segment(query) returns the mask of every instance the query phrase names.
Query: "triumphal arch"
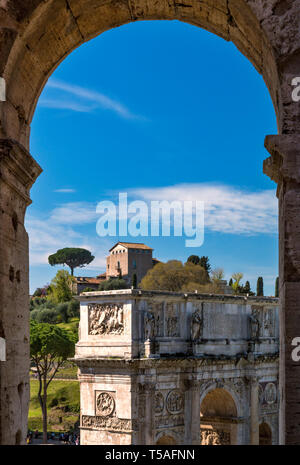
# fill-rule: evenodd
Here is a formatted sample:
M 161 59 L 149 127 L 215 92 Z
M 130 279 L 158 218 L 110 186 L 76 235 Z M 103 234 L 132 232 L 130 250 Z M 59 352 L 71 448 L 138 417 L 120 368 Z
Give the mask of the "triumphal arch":
M 79 368 L 81 415 L 81 444 L 192 444 L 196 445 L 267 444 L 278 444 L 279 406 L 279 387 L 278 383 L 279 365 L 279 336 L 278 299 L 267 298 L 241 297 L 231 295 L 179 294 L 168 292 L 131 290 L 81 293 L 80 336 L 74 360 Z
M 25 210 L 30 203 L 30 189 L 42 170 L 30 153 L 30 126 L 39 96 L 50 75 L 68 54 L 85 42 L 110 29 L 137 20 L 180 20 L 208 30 L 233 43 L 251 62 L 263 77 L 273 102 L 278 124 L 278 135 L 267 135 L 265 145 L 270 154 L 264 165 L 264 172 L 276 182 L 279 207 L 280 326 L 281 330 L 280 365 L 280 443 L 300 444 L 299 388 L 300 364 L 291 357 L 292 343 L 300 334 L 300 214 L 300 109 L 298 84 L 300 73 L 300 0 L 182 0 L 178 2 L 171 0 L 0 0 L 0 76 L 6 84 L 6 96 L 1 89 L 0 114 L 0 338 L 4 339 L 6 347 L 5 361 L 0 361 L 0 444 L 20 444 L 25 442 L 29 399 L 29 317 L 28 304 L 29 284 L 28 238 L 24 225 Z

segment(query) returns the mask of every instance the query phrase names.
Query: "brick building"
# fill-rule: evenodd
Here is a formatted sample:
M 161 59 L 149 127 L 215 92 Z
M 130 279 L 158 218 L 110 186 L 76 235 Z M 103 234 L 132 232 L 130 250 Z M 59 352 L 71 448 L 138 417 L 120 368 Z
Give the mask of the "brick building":
M 136 274 L 138 285 L 146 274 L 158 261 L 152 258 L 153 249 L 150 247 L 142 243 L 137 243 L 119 242 L 110 249 L 110 253 L 107 258 L 106 275 L 107 279 L 111 277 L 116 277 L 121 276 L 130 284 L 132 283 L 133 275 Z

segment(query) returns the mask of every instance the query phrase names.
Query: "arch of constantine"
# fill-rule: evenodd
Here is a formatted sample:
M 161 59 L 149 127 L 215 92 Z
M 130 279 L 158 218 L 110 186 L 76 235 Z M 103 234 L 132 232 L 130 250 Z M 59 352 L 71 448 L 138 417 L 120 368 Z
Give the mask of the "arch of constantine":
M 278 374 L 279 328 L 277 299 L 215 295 L 182 294 L 133 290 L 119 291 L 93 292 L 81 294 L 80 339 L 76 346 L 75 361 L 79 368 L 81 408 L 81 444 L 197 444 L 210 445 L 225 444 L 278 444 L 279 405 Z
M 281 333 L 280 362 L 280 443 L 300 444 L 300 420 L 298 410 L 300 399 L 300 365 L 291 359 L 291 344 L 294 338 L 300 337 L 300 214 L 300 103 L 293 96 L 293 83 L 300 74 L 300 0 L 184 0 L 180 2 L 166 0 L 0 0 L 0 75 L 6 82 L 6 99 L 0 103 L 0 338 L 5 340 L 6 348 L 5 361 L 0 361 L 0 444 L 24 444 L 27 430 L 27 417 L 29 401 L 29 314 L 28 305 L 29 283 L 28 237 L 24 225 L 25 210 L 30 203 L 30 189 L 41 172 L 41 168 L 30 154 L 30 126 L 39 96 L 50 75 L 68 54 L 83 43 L 112 28 L 138 20 L 180 20 L 208 30 L 233 43 L 251 62 L 264 79 L 272 99 L 278 122 L 278 135 L 267 135 L 265 145 L 270 154 L 264 164 L 264 170 L 278 185 L 277 194 L 279 200 L 280 294 L 280 329 Z M 267 427 L 260 427 L 267 441 L 270 435 Z

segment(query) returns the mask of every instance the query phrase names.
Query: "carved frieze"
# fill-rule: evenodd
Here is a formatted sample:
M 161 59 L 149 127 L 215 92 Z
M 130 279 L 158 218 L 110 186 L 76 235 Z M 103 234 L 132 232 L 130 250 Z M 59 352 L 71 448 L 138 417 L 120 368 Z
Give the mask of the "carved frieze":
M 165 336 L 170 337 L 179 337 L 180 335 L 179 321 L 178 312 L 178 304 L 176 303 L 168 303 L 166 304 L 165 317 Z
M 218 430 L 209 428 L 201 427 L 201 445 L 229 445 L 231 444 L 230 439 L 230 433 L 226 431 Z
M 277 391 L 277 384 L 273 382 L 262 382 L 259 386 L 260 401 L 260 405 L 263 410 L 268 410 L 276 408 L 276 403 L 278 402 Z
M 270 337 L 275 337 L 275 314 L 273 308 L 268 308 L 257 306 L 252 306 L 251 316 L 249 317 L 250 321 L 250 329 L 251 339 L 256 340 L 261 337 L 267 338 Z
M 167 415 L 156 417 L 154 422 L 155 424 L 155 428 L 158 428 L 175 427 L 184 425 L 184 417 L 183 413 L 178 415 Z
M 263 313 L 264 313 L 263 318 L 263 333 L 264 337 L 274 337 L 275 335 L 275 320 L 274 316 L 275 316 L 273 311 L 270 307 L 270 309 L 266 308 Z
M 180 391 L 176 389 L 171 391 L 170 391 L 167 396 L 166 403 L 166 407 L 169 413 L 173 414 L 177 414 L 182 412 L 184 407 L 184 397 L 181 391 Z
M 89 304 L 88 307 L 89 331 L 89 335 L 120 335 L 124 333 L 124 313 L 123 304 Z
M 155 414 L 158 415 L 162 413 L 164 409 L 164 397 L 162 393 L 161 392 L 157 392 L 155 395 L 154 403 L 155 407 L 154 406 L 155 412 Z
M 162 302 L 158 303 L 154 302 L 149 302 L 148 305 L 148 312 L 152 314 L 154 317 L 154 322 L 153 337 L 156 337 L 163 336 L 163 315 L 164 303 Z
M 138 429 L 138 424 L 136 420 L 125 419 L 121 419 L 116 417 L 111 417 L 93 416 L 83 415 L 81 419 L 81 426 L 85 428 L 89 428 L 93 429 L 104 430 L 109 429 L 107 430 L 122 431 L 130 431 Z
M 266 403 L 270 405 L 275 403 L 277 398 L 277 391 L 276 386 L 275 384 L 270 382 L 266 385 L 264 393 L 264 396 Z

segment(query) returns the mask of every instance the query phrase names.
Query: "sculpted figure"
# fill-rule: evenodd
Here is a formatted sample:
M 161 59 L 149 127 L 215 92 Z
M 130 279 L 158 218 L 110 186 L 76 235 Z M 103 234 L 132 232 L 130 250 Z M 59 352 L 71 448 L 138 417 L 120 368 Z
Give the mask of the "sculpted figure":
M 251 315 L 250 317 L 251 339 L 256 340 L 259 338 L 260 324 L 258 320 L 255 316 Z
M 194 340 L 195 341 L 200 339 L 201 338 L 202 326 L 202 320 L 201 316 L 199 312 L 195 312 L 192 317 L 191 336 L 192 340 Z
M 149 340 L 153 338 L 154 334 L 154 331 L 155 319 L 153 314 L 149 312 L 146 312 L 144 319 L 144 334 L 145 340 Z

